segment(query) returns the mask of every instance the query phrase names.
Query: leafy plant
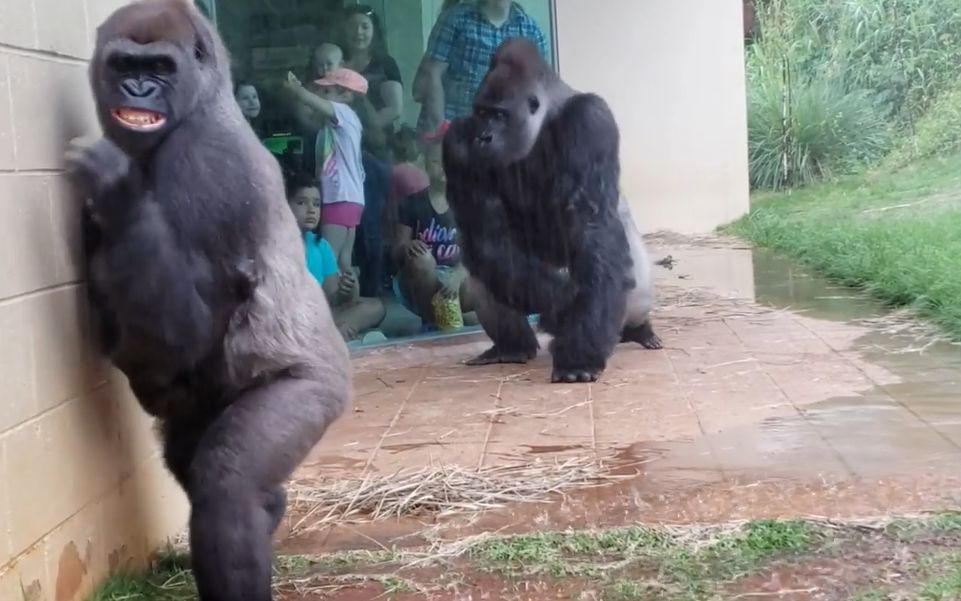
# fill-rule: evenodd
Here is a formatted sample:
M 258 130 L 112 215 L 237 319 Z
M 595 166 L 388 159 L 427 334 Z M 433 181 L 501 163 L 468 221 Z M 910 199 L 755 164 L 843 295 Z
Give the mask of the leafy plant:
M 761 37 L 747 50 L 747 64 L 752 182 L 755 187 L 768 188 L 803 185 L 825 177 L 857 169 L 880 158 L 891 145 L 892 134 L 924 141 L 924 128 L 937 129 L 926 125 L 925 114 L 950 101 L 946 91 L 955 86 L 961 66 L 961 2 L 946 0 L 757 0 Z

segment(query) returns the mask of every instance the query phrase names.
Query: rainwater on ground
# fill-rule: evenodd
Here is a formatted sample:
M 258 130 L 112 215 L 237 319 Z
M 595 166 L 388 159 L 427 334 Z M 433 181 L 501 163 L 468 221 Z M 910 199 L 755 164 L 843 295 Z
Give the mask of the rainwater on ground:
M 784 258 L 725 239 L 653 236 L 649 242 L 653 260 L 668 259 L 655 269 L 659 301 L 653 324 L 666 344 L 662 351 L 621 344 L 601 380 L 593 384 L 549 384 L 550 360 L 545 336 L 539 356 L 527 365 L 468 367 L 461 363 L 490 345 L 483 333 L 367 349 L 354 356 L 356 407 L 333 427 L 294 477 L 323 486 L 339 480 L 388 481 L 405 472 L 446 468 L 483 472 L 500 467 L 586 460 L 601 466 L 597 481 L 570 484 L 531 502 L 507 502 L 485 511 L 409 511 L 390 519 L 366 520 L 361 514 L 313 528 L 295 509 L 280 535 L 281 552 L 308 553 L 420 546 L 438 540 L 454 541 L 485 532 L 513 533 L 632 525 L 716 523 L 761 518 L 862 518 L 958 508 L 960 495 L 957 466 L 961 464 L 961 348 L 939 339 L 937 332 L 898 317 L 855 291 L 836 286 Z

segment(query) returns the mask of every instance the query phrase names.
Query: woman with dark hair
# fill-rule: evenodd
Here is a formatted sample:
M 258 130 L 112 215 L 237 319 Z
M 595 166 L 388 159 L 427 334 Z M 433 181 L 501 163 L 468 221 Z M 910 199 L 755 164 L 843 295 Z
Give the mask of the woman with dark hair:
M 344 9 L 342 32 L 346 66 L 362 74 L 369 82 L 369 99 L 375 111 L 374 122 L 388 132 L 393 132 L 395 122 L 400 118 L 403 108 L 403 85 L 398 65 L 388 52 L 384 30 L 380 19 L 369 5 L 352 5 Z

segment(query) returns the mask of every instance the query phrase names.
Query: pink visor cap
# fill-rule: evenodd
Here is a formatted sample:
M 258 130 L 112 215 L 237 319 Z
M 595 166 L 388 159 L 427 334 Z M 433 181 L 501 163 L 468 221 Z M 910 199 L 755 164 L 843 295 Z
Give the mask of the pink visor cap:
M 324 77 L 314 81 L 314 84 L 321 86 L 331 86 L 336 85 L 361 94 L 366 94 L 368 90 L 368 82 L 366 78 L 357 72 L 346 68 L 339 68 L 328 72 Z

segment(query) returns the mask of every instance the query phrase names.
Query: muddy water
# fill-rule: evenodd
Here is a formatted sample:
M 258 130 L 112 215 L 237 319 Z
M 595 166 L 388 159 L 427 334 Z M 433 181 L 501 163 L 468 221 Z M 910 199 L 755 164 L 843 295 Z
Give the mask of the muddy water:
M 874 385 L 855 393 L 796 404 L 786 396 L 769 402 L 794 405 L 790 411 L 765 412 L 758 419 L 714 420 L 718 427 L 702 426 L 700 434 L 601 443 L 545 444 L 518 440 L 512 455 L 533 461 L 544 455 L 594 451 L 608 462 L 613 473 L 631 477 L 607 486 L 572 491 L 547 503 L 526 504 L 434 524 L 430 517 L 384 523 L 347 525 L 286 542 L 290 550 L 307 551 L 422 544 L 426 540 L 417 534 L 427 526 L 438 526 L 432 535 L 453 539 L 480 532 L 497 531 L 506 533 L 569 527 L 588 528 L 637 523 L 715 522 L 736 519 L 796 516 L 855 517 L 961 507 L 958 467 L 961 463 L 961 347 L 945 343 L 929 344 L 912 334 L 895 334 L 874 326 L 859 332 L 853 345 L 838 345 L 838 362 L 857 355 L 854 365 Z M 708 287 L 720 296 L 743 298 L 774 311 L 788 312 L 799 321 L 834 322 L 841 333 L 848 325 L 886 314 L 882 306 L 851 290 L 832 284 L 790 261 L 763 250 L 684 248 L 655 251 L 655 258 L 669 252 L 675 261 L 674 268 L 657 273 L 662 285 Z M 771 350 L 759 347 L 758 354 L 803 361 L 803 349 L 793 350 L 789 339 Z M 830 327 L 811 328 L 818 341 L 834 348 Z M 444 359 L 443 352 L 424 347 L 419 352 L 433 362 Z M 420 445 L 384 445 L 392 454 L 416 450 Z M 716 396 L 711 411 L 724 413 L 724 394 Z M 370 361 L 387 364 L 392 360 L 386 355 Z

